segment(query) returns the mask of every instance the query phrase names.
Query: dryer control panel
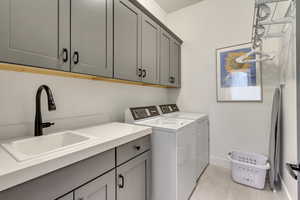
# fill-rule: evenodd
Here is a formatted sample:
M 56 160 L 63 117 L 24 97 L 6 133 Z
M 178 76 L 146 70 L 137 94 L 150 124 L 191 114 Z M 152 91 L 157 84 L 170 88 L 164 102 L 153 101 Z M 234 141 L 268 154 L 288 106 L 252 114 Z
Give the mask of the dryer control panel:
M 156 106 L 150 106 L 146 107 L 142 107 L 130 108 L 131 113 L 134 119 L 135 120 L 139 120 L 152 117 L 158 116 L 160 115 L 158 110 Z
M 179 112 L 180 111 L 177 105 L 175 104 L 168 104 L 166 105 L 161 105 L 159 106 L 161 110 L 162 114 L 166 114 L 175 112 Z

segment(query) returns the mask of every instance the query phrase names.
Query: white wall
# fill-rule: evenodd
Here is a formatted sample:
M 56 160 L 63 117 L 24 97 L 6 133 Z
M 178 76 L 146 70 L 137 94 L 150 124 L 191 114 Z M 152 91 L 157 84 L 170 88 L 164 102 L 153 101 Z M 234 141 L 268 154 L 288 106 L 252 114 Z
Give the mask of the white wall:
M 51 112 L 47 112 L 47 102 L 44 93 L 42 104 L 44 121 L 48 120 L 60 122 L 58 126 L 65 129 L 81 126 L 110 121 L 123 121 L 123 114 L 126 108 L 133 106 L 140 106 L 164 103 L 168 102 L 168 89 L 128 85 L 115 83 L 58 77 L 17 72 L 0 71 L 0 138 L 5 138 L 23 135 L 33 135 L 33 124 L 35 113 L 35 95 L 38 87 L 42 84 L 48 85 L 53 91 L 55 101 L 58 110 Z M 85 122 L 83 118 L 87 119 Z M 71 119 L 64 122 L 67 119 Z
M 180 35 L 184 41 L 182 52 L 182 89 L 179 91 L 174 91 L 173 95 L 178 97 L 178 105 L 185 110 L 203 112 L 209 113 L 211 124 L 211 162 L 215 164 L 220 164 L 228 167 L 228 163 L 226 159 L 226 154 L 233 150 L 256 152 L 260 153 L 267 154 L 268 150 L 270 107 L 273 88 L 266 87 L 264 91 L 264 98 L 263 103 L 216 103 L 216 82 L 215 49 L 237 44 L 250 42 L 251 38 L 251 30 L 253 18 L 254 1 L 226 0 L 227 1 L 211 0 L 202 2 L 167 15 L 167 24 Z M 270 77 L 262 77 L 264 78 L 270 79 Z

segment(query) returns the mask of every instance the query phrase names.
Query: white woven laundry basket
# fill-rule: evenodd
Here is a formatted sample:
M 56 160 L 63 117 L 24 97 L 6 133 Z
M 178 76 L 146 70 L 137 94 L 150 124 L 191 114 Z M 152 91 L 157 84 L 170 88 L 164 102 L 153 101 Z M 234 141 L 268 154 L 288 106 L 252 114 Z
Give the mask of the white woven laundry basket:
M 259 154 L 251 153 L 246 153 L 233 151 L 233 152 L 228 153 L 228 158 L 231 162 L 231 172 L 233 180 L 236 182 L 246 185 L 259 189 L 264 189 L 265 185 L 266 175 L 267 171 L 270 167 L 267 157 Z

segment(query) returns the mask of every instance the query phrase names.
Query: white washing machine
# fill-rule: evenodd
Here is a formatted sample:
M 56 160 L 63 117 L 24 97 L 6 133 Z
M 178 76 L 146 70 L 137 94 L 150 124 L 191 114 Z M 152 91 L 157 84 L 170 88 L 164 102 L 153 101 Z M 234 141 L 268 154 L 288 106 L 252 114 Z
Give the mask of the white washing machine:
M 193 171 L 195 170 L 196 164 L 194 161 L 190 144 L 194 142 L 193 137 L 195 130 L 195 124 L 193 120 L 183 119 L 168 118 L 160 116 L 157 106 L 151 106 L 149 107 L 130 108 L 126 111 L 125 118 L 127 123 L 133 123 L 137 125 L 149 126 L 153 128 L 153 132 L 151 136 L 152 150 L 152 182 L 151 186 L 152 190 L 151 195 L 151 200 L 188 200 L 194 189 L 196 183 L 193 179 Z
M 169 118 L 188 119 L 193 120 L 197 123 L 196 130 L 196 134 L 194 137 L 196 141 L 196 154 L 195 158 L 197 165 L 196 170 L 194 175 L 195 176 L 197 181 L 208 165 L 209 163 L 209 122 L 208 115 L 199 113 L 183 112 L 181 112 L 176 104 L 170 104 L 166 105 L 162 105 L 158 106 L 161 115 Z

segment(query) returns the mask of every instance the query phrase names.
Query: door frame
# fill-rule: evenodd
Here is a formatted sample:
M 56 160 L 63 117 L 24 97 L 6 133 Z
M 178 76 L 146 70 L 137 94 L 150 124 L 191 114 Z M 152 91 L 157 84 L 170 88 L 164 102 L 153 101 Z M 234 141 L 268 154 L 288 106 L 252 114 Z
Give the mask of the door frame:
M 297 86 L 296 84 L 296 89 L 297 97 L 296 95 L 297 101 L 297 130 L 297 161 L 299 165 L 300 163 L 300 55 L 298 55 L 300 51 L 300 12 L 297 12 L 296 13 L 296 80 Z M 300 200 L 300 178 L 298 178 L 298 200 Z M 296 10 L 298 10 L 300 11 L 300 5 L 298 4 L 296 4 Z M 300 173 L 298 171 L 298 177 L 300 177 Z

